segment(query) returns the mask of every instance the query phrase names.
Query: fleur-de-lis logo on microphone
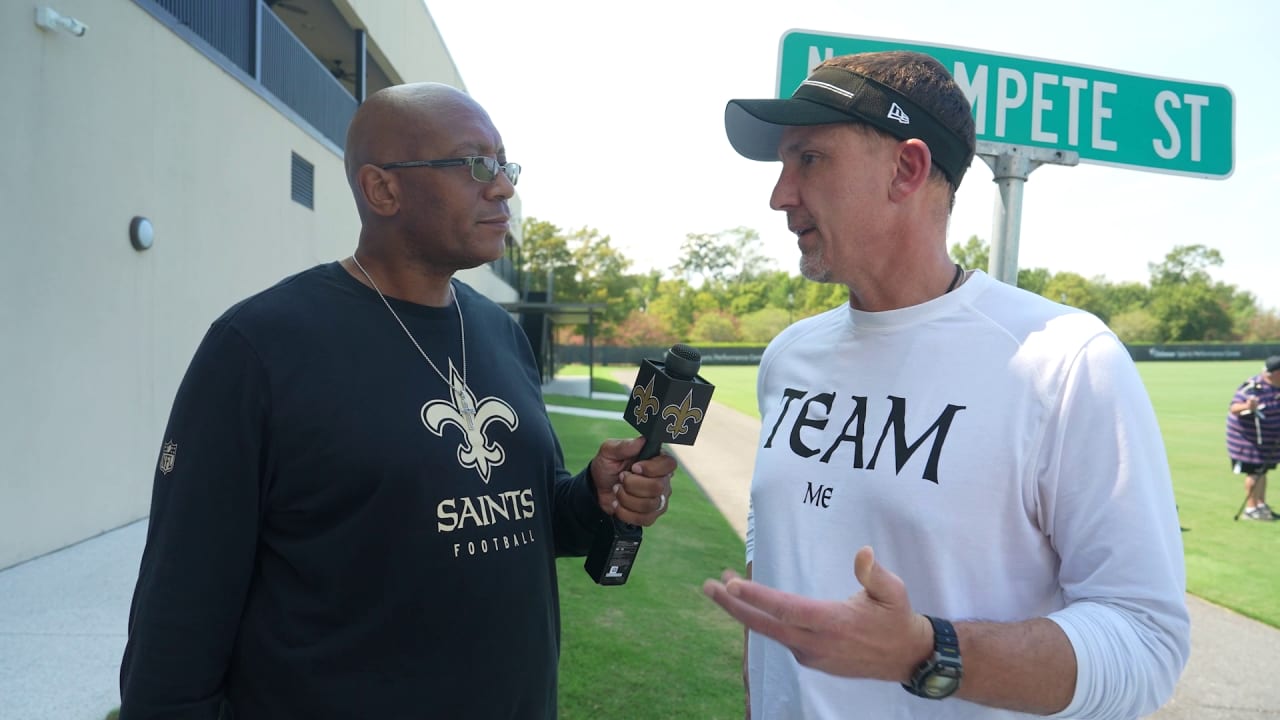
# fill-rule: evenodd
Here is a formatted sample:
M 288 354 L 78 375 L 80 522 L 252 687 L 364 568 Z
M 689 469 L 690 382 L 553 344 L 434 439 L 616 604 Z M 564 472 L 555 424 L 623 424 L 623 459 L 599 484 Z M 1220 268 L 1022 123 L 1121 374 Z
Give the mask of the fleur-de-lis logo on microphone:
M 666 426 L 667 433 L 674 439 L 690 431 L 688 425 L 691 420 L 695 425 L 703 420 L 703 410 L 692 406 L 692 390 L 689 390 L 680 405 L 668 405 L 662 412 L 662 417 L 671 419 L 671 423 Z
M 639 401 L 633 412 L 638 426 L 645 423 L 649 414 L 657 415 L 660 409 L 658 400 L 653 395 L 653 388 L 655 375 L 651 375 L 648 383 L 643 389 L 637 384 L 633 389 L 631 397 Z

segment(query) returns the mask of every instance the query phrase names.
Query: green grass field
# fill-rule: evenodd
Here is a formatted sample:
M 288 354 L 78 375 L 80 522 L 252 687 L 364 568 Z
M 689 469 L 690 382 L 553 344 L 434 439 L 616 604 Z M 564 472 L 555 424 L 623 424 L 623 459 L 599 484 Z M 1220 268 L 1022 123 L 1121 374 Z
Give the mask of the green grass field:
M 1189 592 L 1276 627 L 1280 627 L 1280 583 L 1272 572 L 1272 562 L 1280 556 L 1280 524 L 1231 520 L 1244 499 L 1243 477 L 1231 473 L 1225 450 L 1225 416 L 1233 391 L 1243 381 L 1261 369 L 1260 360 L 1218 362 L 1151 362 L 1138 365 L 1157 413 L 1170 464 L 1183 533 Z M 1268 501 L 1280 500 L 1280 485 L 1270 489 Z M 1280 484 L 1280 474 L 1273 473 L 1272 482 Z
M 1226 408 L 1236 386 L 1260 369 L 1260 360 L 1230 361 L 1143 362 L 1137 365 L 1157 413 L 1170 464 L 1183 532 L 1189 592 L 1280 628 L 1280 582 L 1272 581 L 1271 562 L 1280 556 L 1280 524 L 1231 520 L 1244 499 L 1243 478 L 1231 473 L 1225 452 L 1224 435 Z M 758 418 L 755 396 L 756 366 L 708 366 L 699 373 L 716 387 L 714 400 Z M 1268 499 L 1280 506 L 1280 473 L 1274 473 L 1276 486 Z
M 560 717 L 564 720 L 607 718 L 663 719 L 672 718 L 740 718 L 742 714 L 741 664 L 742 629 L 701 593 L 701 583 L 729 566 L 742 571 L 745 547 L 728 523 L 683 470 L 673 478 L 673 499 L 669 510 L 658 524 L 646 530 L 632 573 L 624 586 L 598 587 L 583 570 L 583 558 L 562 558 L 557 562 L 562 613 L 562 653 L 560 667 Z M 565 451 L 567 466 L 574 471 L 590 460 L 605 437 L 631 437 L 635 431 L 622 420 L 598 420 L 553 413 L 552 418 Z M 622 403 L 595 402 L 594 406 L 621 412 Z

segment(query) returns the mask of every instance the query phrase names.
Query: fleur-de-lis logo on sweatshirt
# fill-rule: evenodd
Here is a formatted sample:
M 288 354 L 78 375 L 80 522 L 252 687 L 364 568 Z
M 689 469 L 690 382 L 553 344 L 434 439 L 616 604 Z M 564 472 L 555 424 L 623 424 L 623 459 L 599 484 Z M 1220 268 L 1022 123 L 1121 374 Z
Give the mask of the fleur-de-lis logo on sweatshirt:
M 502 464 L 505 458 L 505 452 L 501 445 L 488 439 L 485 434 L 490 423 L 500 422 L 513 431 L 519 426 L 518 417 L 512 407 L 500 398 L 489 396 L 477 403 L 476 397 L 449 360 L 450 400 L 437 400 L 426 403 L 421 410 L 422 423 L 434 434 L 442 437 L 446 426 L 452 424 L 460 430 L 462 438 L 457 451 L 457 459 L 463 467 L 474 468 L 484 482 L 488 483 L 492 468 Z

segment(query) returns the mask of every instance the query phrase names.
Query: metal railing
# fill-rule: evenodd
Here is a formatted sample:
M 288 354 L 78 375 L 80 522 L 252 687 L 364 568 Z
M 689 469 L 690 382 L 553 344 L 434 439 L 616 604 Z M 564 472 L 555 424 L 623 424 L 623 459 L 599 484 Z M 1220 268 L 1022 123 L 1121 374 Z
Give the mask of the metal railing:
M 313 53 L 259 0 L 134 0 L 142 5 L 157 8 L 169 16 L 181 35 L 183 26 L 194 35 L 211 49 L 240 69 L 340 149 L 344 148 L 346 129 L 357 106 L 356 100 Z
M 179 23 L 187 27 L 234 64 L 252 76 L 254 72 L 254 35 L 253 30 L 260 0 L 221 0 L 213 4 L 207 0 L 150 0 L 157 6 L 166 11 Z
M 305 119 L 340 148 L 344 148 L 346 130 L 357 107 L 357 101 L 312 52 L 271 12 L 265 10 L 262 14 L 262 42 L 261 75 L 259 79 L 263 86 Z
M 506 251 L 502 257 L 490 262 L 489 266 L 494 274 L 501 279 L 508 285 L 518 291 L 522 289 L 520 266 L 520 248 L 509 235 L 506 241 Z

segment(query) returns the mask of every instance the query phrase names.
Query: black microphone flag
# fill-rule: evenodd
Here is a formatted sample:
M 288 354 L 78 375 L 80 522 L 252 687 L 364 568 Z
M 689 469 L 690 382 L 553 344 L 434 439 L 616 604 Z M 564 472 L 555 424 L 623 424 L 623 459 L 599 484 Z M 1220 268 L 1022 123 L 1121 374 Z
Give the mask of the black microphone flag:
M 623 417 L 647 440 L 637 459 L 642 460 L 657 456 L 663 443 L 693 445 L 704 419 L 715 387 L 698 375 L 702 358 L 696 349 L 683 344 L 676 344 L 667 351 L 662 361 L 643 359 Z M 620 585 L 626 583 L 643 536 L 641 528 L 610 517 L 601 522 L 584 565 L 585 570 L 599 585 Z
M 639 457 L 643 459 L 656 455 L 662 443 L 693 444 L 699 431 L 715 387 L 697 375 L 700 365 L 700 354 L 688 345 L 677 344 L 667 351 L 664 361 L 643 360 L 624 415 L 625 419 L 646 439 L 646 445 Z

